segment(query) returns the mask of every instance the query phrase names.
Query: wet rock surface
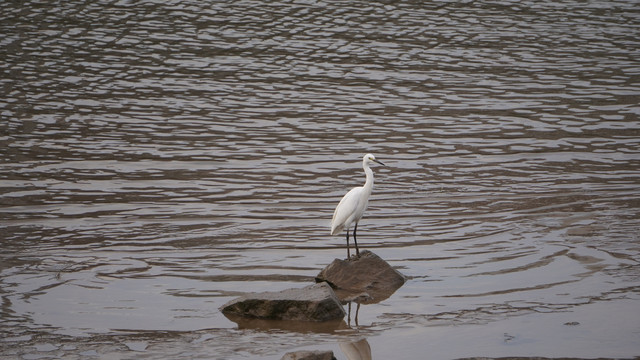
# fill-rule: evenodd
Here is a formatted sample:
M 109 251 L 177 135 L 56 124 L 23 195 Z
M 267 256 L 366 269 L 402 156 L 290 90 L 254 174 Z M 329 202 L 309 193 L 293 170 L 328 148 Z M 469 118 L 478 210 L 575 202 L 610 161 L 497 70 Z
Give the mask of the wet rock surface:
M 223 305 L 220 309 L 227 317 L 238 317 L 273 320 L 324 322 L 343 318 L 346 314 L 338 298 L 330 286 L 324 282 L 297 289 L 291 289 L 275 292 L 266 292 L 246 294 Z
M 291 352 L 284 355 L 281 360 L 337 360 L 332 351 L 298 351 L 296 352 Z
M 404 284 L 406 277 L 398 271 L 394 269 L 385 261 L 371 251 L 365 250 L 361 252 L 359 257 L 353 256 L 348 260 L 336 259 L 316 276 L 316 281 L 320 283 L 325 282 L 329 283 L 334 289 L 337 295 L 343 303 L 352 301 L 365 304 L 370 303 L 376 303 L 384 300 L 391 296 L 394 292 Z

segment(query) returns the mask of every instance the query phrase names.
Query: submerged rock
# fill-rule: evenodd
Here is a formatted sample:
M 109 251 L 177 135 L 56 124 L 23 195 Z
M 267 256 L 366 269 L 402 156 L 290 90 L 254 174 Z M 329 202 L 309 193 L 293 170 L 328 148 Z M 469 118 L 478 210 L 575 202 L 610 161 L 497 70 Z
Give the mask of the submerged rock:
M 346 260 L 336 259 L 316 276 L 316 282 L 327 282 L 334 288 L 337 295 L 342 302 L 354 301 L 360 303 L 376 303 L 384 300 L 391 296 L 395 291 L 403 285 L 406 280 L 405 276 L 398 271 L 394 269 L 385 261 L 370 251 L 366 250 L 361 252 L 359 257 L 354 257 Z
M 289 289 L 277 292 L 267 292 L 247 294 L 225 304 L 219 309 L 227 316 L 237 316 L 258 319 L 297 321 L 313 321 L 318 322 L 342 319 L 346 314 L 337 296 L 328 284 L 321 283 L 312 285 L 299 289 Z
M 336 359 L 332 351 L 298 351 L 296 352 L 291 352 L 284 355 L 281 360 L 336 360 Z

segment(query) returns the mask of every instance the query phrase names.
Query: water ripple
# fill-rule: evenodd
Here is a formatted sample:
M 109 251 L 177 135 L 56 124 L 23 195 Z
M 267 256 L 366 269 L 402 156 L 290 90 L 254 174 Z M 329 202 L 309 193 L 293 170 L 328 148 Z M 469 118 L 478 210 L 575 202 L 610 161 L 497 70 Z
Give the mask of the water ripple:
M 380 254 L 412 279 L 384 304 L 363 306 L 359 326 L 341 330 L 341 336 L 370 334 L 375 357 L 400 356 L 385 349 L 407 348 L 406 358 L 419 358 L 423 339 L 432 336 L 435 357 L 512 356 L 513 352 L 468 353 L 451 340 L 460 336 L 447 331 L 476 331 L 466 327 L 480 323 L 523 352 L 549 357 L 627 357 L 637 354 L 636 329 L 605 304 L 631 310 L 638 298 L 638 186 L 640 163 L 639 78 L 640 20 L 636 2 L 469 2 L 447 3 L 398 2 L 224 1 L 214 3 L 187 1 L 74 1 L 58 4 L 32 0 L 2 3 L 0 105 L 0 199 L 2 312 L 3 355 L 70 357 L 73 350 L 37 341 L 67 342 L 90 355 L 105 350 L 75 336 L 99 333 L 113 337 L 111 353 L 121 357 L 121 346 L 151 358 L 171 354 L 230 354 L 229 344 L 251 356 L 280 358 L 282 348 L 335 343 L 334 335 L 239 331 L 215 309 L 232 297 L 245 292 L 300 287 L 335 257 L 343 256 L 344 238 L 327 236 L 333 207 L 346 190 L 365 181 L 358 158 L 372 151 L 388 165 L 376 168 L 376 186 L 359 231 L 359 244 Z M 540 333 L 576 337 L 544 319 L 547 312 L 567 323 L 598 323 L 598 341 L 574 346 L 574 353 Z M 523 317 L 531 324 L 546 353 L 501 329 Z M 143 346 L 124 344 L 117 331 L 139 332 Z M 615 353 L 596 345 L 603 334 L 614 334 Z M 496 339 L 473 335 L 468 345 L 477 349 Z M 411 343 L 416 335 L 403 333 L 409 327 L 419 333 L 420 346 Z M 179 334 L 184 331 L 197 333 L 198 339 Z M 596 320 L 597 313 L 607 313 L 609 318 Z

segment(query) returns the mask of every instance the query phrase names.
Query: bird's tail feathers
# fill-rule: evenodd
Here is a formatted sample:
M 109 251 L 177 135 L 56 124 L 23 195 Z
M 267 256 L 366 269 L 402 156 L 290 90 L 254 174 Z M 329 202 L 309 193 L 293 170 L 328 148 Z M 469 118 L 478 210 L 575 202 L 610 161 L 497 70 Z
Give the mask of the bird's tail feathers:
M 335 227 L 333 226 L 332 225 L 331 234 L 333 236 L 340 234 L 344 229 L 344 225 L 340 225 Z

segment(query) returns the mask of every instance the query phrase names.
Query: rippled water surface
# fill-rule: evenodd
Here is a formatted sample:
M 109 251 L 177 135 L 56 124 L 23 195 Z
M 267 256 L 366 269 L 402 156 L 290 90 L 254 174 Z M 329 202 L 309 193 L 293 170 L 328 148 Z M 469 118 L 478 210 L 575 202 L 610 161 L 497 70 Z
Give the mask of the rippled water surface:
M 301 349 L 333 350 L 338 359 L 351 359 L 349 347 L 370 347 L 373 359 L 396 359 L 522 356 L 632 358 L 640 355 L 640 10 L 637 1 L 426 2 L 290 1 L 5 1 L 1 3 L 0 178 L 0 356 L 8 358 L 279 358 L 286 352 Z M 346 255 L 343 236 L 329 237 L 329 223 L 335 206 L 346 191 L 365 182 L 360 159 L 370 151 L 388 166 L 374 168 L 376 183 L 367 212 L 359 227 L 359 245 L 379 255 L 410 278 L 392 297 L 374 305 L 351 306 L 352 313 L 338 329 L 272 327 L 264 324 L 239 325 L 223 317 L 217 308 L 242 293 L 307 286 L 325 265 Z

